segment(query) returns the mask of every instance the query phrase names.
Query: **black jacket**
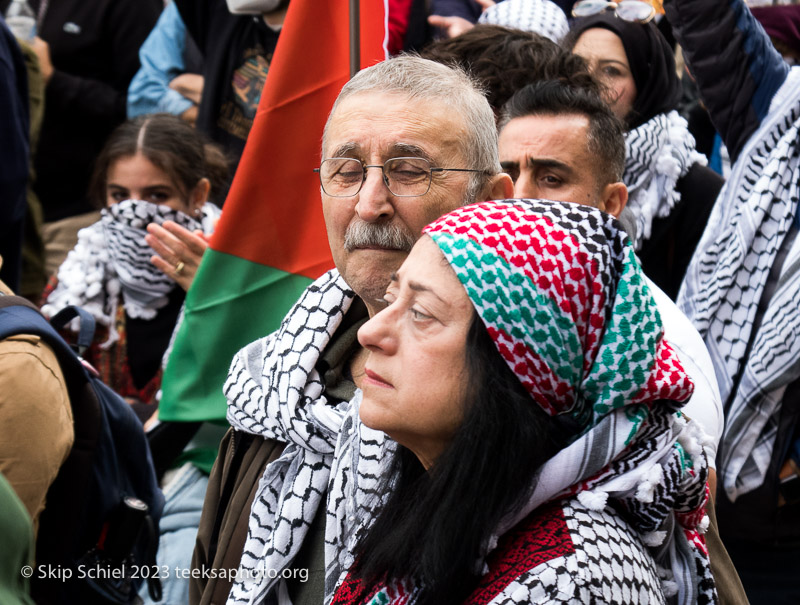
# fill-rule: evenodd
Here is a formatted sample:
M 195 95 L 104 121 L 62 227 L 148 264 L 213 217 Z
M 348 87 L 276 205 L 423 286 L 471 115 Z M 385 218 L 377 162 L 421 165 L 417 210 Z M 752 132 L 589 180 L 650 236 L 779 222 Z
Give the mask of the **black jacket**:
M 125 120 L 127 86 L 139 67 L 138 50 L 155 24 L 162 6 L 161 0 L 60 0 L 48 2 L 45 14 L 39 17 L 38 35 L 49 44 L 51 58 L 55 71 L 46 88 L 45 113 L 34 163 L 37 176 L 35 190 L 42 202 L 46 222 L 90 211 L 86 193 L 94 161 L 112 130 Z M 40 0 L 30 0 L 30 5 L 38 14 Z
M 278 38 L 278 33 L 271 30 L 260 16 L 234 15 L 229 12 L 225 0 L 174 0 L 185 25 L 204 57 L 203 75 L 205 82 L 196 126 L 224 148 L 232 163 L 232 175 L 237 166 L 253 121 L 266 76 Z

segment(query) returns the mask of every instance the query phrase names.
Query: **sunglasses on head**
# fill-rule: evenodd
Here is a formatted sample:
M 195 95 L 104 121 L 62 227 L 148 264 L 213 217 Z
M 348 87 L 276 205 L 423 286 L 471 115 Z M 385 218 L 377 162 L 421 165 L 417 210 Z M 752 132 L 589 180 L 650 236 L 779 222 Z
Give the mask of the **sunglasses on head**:
M 656 14 L 656 9 L 651 3 L 641 0 L 622 0 L 618 2 L 614 2 L 605 0 L 580 0 L 573 5 L 572 14 L 575 17 L 586 17 L 598 14 L 613 9 L 616 16 L 626 21 L 640 23 L 646 23 L 652 20 Z

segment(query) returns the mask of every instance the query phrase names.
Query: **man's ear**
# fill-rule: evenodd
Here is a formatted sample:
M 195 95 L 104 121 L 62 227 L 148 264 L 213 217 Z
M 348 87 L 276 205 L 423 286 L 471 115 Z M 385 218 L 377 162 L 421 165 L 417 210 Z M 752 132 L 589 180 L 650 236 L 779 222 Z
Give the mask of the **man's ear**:
M 606 185 L 601 192 L 601 198 L 602 204 L 601 209 L 618 219 L 620 214 L 626 205 L 628 198 L 628 191 L 626 186 L 621 182 L 617 182 Z
M 506 199 L 514 197 L 514 188 L 512 179 L 507 173 L 500 173 L 490 178 L 484 190 L 486 193 L 481 199 L 481 201 L 488 200 Z

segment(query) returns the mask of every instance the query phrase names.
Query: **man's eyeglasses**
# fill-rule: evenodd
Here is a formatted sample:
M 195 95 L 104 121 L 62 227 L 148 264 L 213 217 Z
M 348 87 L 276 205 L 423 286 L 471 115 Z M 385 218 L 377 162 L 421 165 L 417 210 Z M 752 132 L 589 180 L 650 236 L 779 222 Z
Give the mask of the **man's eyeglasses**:
M 313 170 L 319 174 L 321 186 L 325 194 L 332 197 L 352 197 L 359 193 L 366 179 L 366 169 L 371 168 L 381 168 L 384 183 L 392 194 L 398 197 L 412 197 L 425 195 L 429 191 L 433 172 L 455 171 L 460 172 L 484 172 L 476 169 L 448 168 L 432 167 L 427 159 L 416 157 L 389 158 L 383 165 L 365 165 L 359 160 L 351 158 L 330 158 L 323 160 L 320 167 Z
M 613 9 L 616 16 L 626 21 L 641 23 L 647 23 L 653 19 L 656 14 L 656 10 L 654 6 L 648 2 L 640 0 L 622 0 L 618 2 L 613 2 L 605 0 L 580 0 L 573 5 L 572 14 L 575 17 L 586 17 L 598 14 L 604 11 Z

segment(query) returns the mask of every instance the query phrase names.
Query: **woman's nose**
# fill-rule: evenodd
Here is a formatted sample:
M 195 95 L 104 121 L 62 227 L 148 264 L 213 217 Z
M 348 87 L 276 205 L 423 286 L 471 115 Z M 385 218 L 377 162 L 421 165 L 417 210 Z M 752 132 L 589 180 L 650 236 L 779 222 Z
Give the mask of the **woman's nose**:
M 361 188 L 355 210 L 360 219 L 370 223 L 391 218 L 394 213 L 393 196 L 384 180 L 380 167 L 372 166 L 367 169 L 365 181 Z
M 394 311 L 390 305 L 368 320 L 358 331 L 358 339 L 360 344 L 371 351 L 375 352 L 379 351 L 388 354 L 393 353 L 396 348 L 396 341 L 395 328 L 393 320 Z

